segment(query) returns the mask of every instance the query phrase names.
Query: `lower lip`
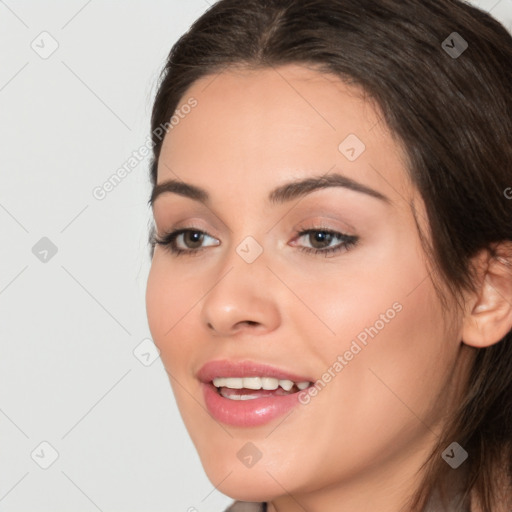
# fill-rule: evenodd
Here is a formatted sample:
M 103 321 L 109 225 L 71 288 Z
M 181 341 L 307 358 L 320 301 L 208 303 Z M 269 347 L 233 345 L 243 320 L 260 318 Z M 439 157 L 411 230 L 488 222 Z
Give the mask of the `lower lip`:
M 250 427 L 259 426 L 267 423 L 276 418 L 285 414 L 300 403 L 298 399 L 299 392 L 281 396 L 264 397 L 246 400 L 232 400 L 224 397 L 219 394 L 216 387 L 211 383 L 201 383 L 203 390 L 203 394 L 207 409 L 217 421 L 233 426 L 244 427 Z

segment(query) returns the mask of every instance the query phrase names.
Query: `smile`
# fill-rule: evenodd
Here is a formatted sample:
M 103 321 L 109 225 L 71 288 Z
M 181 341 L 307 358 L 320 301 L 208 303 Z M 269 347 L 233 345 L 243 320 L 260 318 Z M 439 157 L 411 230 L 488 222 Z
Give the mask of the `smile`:
M 253 427 L 265 424 L 276 418 L 285 414 L 300 403 L 298 399 L 299 392 L 306 389 L 312 385 L 312 380 L 305 377 L 300 377 L 267 365 L 247 361 L 241 362 L 224 361 L 211 361 L 202 367 L 198 374 L 206 407 L 210 414 L 218 421 L 229 425 L 241 427 Z
M 308 381 L 304 381 L 296 383 L 287 379 L 279 379 L 271 377 L 246 377 L 242 378 L 232 377 L 218 377 L 213 380 L 213 384 L 218 390 L 219 394 L 225 398 L 236 400 L 246 400 L 259 398 L 267 396 L 282 396 L 294 393 L 305 389 L 312 384 Z

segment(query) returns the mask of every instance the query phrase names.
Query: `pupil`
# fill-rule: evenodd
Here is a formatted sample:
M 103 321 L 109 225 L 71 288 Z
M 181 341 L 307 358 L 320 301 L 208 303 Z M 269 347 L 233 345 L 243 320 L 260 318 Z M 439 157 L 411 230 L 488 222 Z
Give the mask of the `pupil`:
M 192 239 L 192 243 L 191 245 L 197 244 L 199 246 L 201 245 L 202 237 L 203 236 L 201 233 L 197 232 L 189 232 L 187 233 L 190 239 Z M 194 248 L 196 247 L 191 247 Z
M 330 233 L 322 232 L 324 231 L 321 231 L 313 233 L 313 241 L 312 246 L 316 248 L 322 248 L 322 243 L 328 242 L 327 243 L 328 246 L 332 236 Z M 320 243 L 320 247 L 318 247 L 315 245 L 318 241 Z

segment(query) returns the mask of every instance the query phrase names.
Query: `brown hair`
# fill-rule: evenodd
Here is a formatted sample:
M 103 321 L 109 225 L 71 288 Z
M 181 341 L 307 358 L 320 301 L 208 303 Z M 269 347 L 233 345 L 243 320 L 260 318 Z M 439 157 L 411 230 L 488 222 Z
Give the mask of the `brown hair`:
M 512 240 L 512 202 L 504 193 L 512 184 L 512 37 L 500 23 L 483 11 L 457 0 L 220 0 L 195 22 L 173 47 L 161 75 L 152 113 L 153 155 L 150 172 L 153 187 L 157 178 L 157 165 L 162 143 L 158 127 L 170 119 L 187 89 L 198 79 L 237 66 L 253 69 L 290 64 L 300 64 L 336 75 L 346 82 L 359 86 L 380 108 L 385 121 L 406 155 L 410 177 L 425 202 L 432 239 L 431 247 L 420 230 L 422 242 L 435 267 L 434 274 L 442 279 L 460 308 L 463 290 L 475 290 L 475 276 L 470 260 L 483 248 L 495 256 L 495 243 Z M 455 410 L 425 466 L 425 477 L 411 504 L 421 510 L 436 487 L 442 488 L 450 479 L 450 469 L 440 455 L 455 440 L 468 452 L 466 494 L 475 493 L 483 512 L 495 511 L 496 498 L 505 486 L 512 486 L 512 334 L 511 330 L 499 343 L 476 351 L 469 379 L 459 407 Z M 500 484 L 496 478 L 497 467 L 504 477 Z M 150 236 L 152 255 L 154 227 Z

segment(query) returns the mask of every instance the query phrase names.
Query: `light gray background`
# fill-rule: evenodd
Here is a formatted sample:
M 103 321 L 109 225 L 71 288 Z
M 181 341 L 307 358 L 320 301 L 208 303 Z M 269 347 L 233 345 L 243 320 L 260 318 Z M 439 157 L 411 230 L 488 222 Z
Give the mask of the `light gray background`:
M 150 112 L 157 76 L 173 43 L 209 5 L 205 0 L 127 1 L 75 0 L 47 2 L 0 0 L 0 511 L 112 511 L 222 511 L 232 500 L 218 492 L 205 476 L 193 446 L 186 433 L 159 357 L 153 360 L 144 297 L 150 261 L 146 243 L 150 211 L 147 204 L 150 192 L 147 157 L 101 201 L 92 194 L 148 140 Z M 471 2 L 490 11 L 512 31 L 512 0 Z M 37 258 L 32 248 L 45 236 L 58 248 L 54 256 L 40 252 Z M 50 49 L 54 39 L 59 48 L 46 59 L 39 56 Z M 45 441 L 58 453 L 58 458 L 46 469 L 55 456 Z

